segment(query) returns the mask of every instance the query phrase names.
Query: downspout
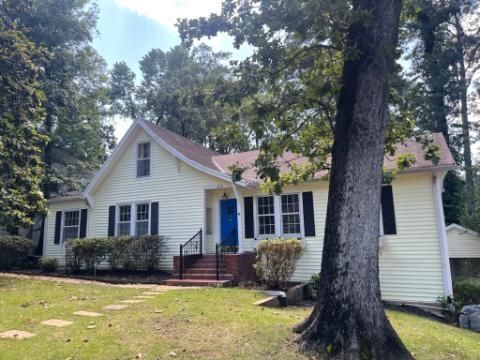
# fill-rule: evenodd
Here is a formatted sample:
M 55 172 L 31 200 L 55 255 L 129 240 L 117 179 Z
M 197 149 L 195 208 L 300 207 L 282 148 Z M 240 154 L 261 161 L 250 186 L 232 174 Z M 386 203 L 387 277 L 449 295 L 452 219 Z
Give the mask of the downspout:
M 234 193 L 237 203 L 237 225 L 238 223 L 237 229 L 238 245 L 239 247 L 238 252 L 239 254 L 243 253 L 243 196 L 240 192 L 237 186 L 233 181 L 232 185 Z
M 447 173 L 443 171 L 441 172 L 437 172 L 433 174 L 433 189 L 434 203 L 440 247 L 441 262 L 443 275 L 444 292 L 446 296 L 452 296 L 453 294 L 451 273 L 449 259 L 447 238 L 444 215 L 442 197 L 443 185 L 443 181 Z

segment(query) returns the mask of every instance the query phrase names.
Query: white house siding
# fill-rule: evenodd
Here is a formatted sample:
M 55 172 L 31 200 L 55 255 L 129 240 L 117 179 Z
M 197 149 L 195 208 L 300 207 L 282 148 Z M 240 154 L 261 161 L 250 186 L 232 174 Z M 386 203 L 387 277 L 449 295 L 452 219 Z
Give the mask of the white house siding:
M 451 228 L 447 230 L 448 244 L 449 258 L 480 258 L 480 236 L 468 231 L 462 230 L 455 228 Z
M 230 183 L 199 172 L 175 158 L 142 131 L 136 136 L 119 161 L 93 195 L 92 199 L 93 209 L 89 209 L 87 237 L 105 237 L 108 231 L 108 207 L 121 203 L 144 201 L 159 201 L 159 234 L 168 237 L 168 247 L 161 263 L 161 269 L 172 270 L 173 255 L 178 255 L 178 247 L 205 225 L 205 207 L 212 208 L 211 234 L 206 235 L 206 251 L 213 253 L 220 231 L 219 202 L 224 193 L 230 198 L 234 197 Z M 393 191 L 397 230 L 397 235 L 388 236 L 380 255 L 380 278 L 383 298 L 389 300 L 418 301 L 432 302 L 443 293 L 443 283 L 437 227 L 433 202 L 432 175 L 428 173 L 400 174 L 393 184 Z M 313 191 L 316 236 L 303 239 L 305 250 L 292 280 L 299 281 L 308 280 L 312 274 L 319 271 L 321 261 L 328 189 L 327 181 L 318 181 L 287 188 L 285 192 Z M 59 209 L 84 208 L 85 203 L 76 201 L 49 204 L 50 212 L 47 224 L 46 255 L 58 257 L 62 263 L 64 257 L 63 245 L 53 245 L 55 212 Z M 136 155 L 136 143 L 151 141 L 151 177 L 137 179 L 135 175 Z M 243 239 L 243 251 L 253 250 L 259 240 Z M 242 196 L 260 195 L 259 189 L 241 189 Z
M 94 194 L 94 209 L 88 236 L 107 236 L 108 230 L 108 209 L 110 205 L 127 202 L 152 201 L 159 201 L 159 235 L 166 236 L 168 245 L 164 256 L 161 261 L 161 268 L 170 271 L 173 267 L 173 256 L 179 254 L 179 245 L 185 242 L 204 226 L 205 189 L 227 183 L 192 168 L 174 157 L 145 133 L 141 132 Z M 136 166 L 136 144 L 147 141 L 151 141 L 151 175 L 146 178 L 136 178 L 135 172 Z
M 54 244 L 55 218 L 56 211 L 68 210 L 83 209 L 88 208 L 87 225 L 87 237 L 89 232 L 89 227 L 91 219 L 91 210 L 83 200 L 74 200 L 72 201 L 65 201 L 53 203 L 50 203 L 48 207 L 48 215 L 46 223 L 45 233 L 44 252 L 45 256 L 57 258 L 58 264 L 60 266 L 65 266 L 65 245 L 63 242 L 59 244 Z
M 387 236 L 380 255 L 380 276 L 382 295 L 385 300 L 395 300 L 429 302 L 433 302 L 444 293 L 439 241 L 433 201 L 432 174 L 399 174 L 393 184 L 393 191 L 397 231 L 396 235 Z M 286 188 L 285 192 L 313 191 L 316 236 L 304 238 L 305 252 L 298 265 L 292 280 L 299 281 L 308 280 L 312 274 L 320 270 L 322 254 L 328 187 L 327 181 L 305 184 L 292 188 Z M 253 249 L 258 240 L 247 238 L 244 242 L 244 250 Z M 246 196 L 257 194 L 259 192 L 246 192 Z
M 138 134 L 109 174 L 93 195 L 93 209 L 89 209 L 89 220 L 87 228 L 87 237 L 106 237 L 108 233 L 108 206 L 124 203 L 146 201 L 159 201 L 159 235 L 167 236 L 167 248 L 164 256 L 161 260 L 161 268 L 170 271 L 173 267 L 173 256 L 179 254 L 179 245 L 185 242 L 204 226 L 205 190 L 216 186 L 230 185 L 226 182 L 202 173 L 179 161 L 142 131 Z M 48 220 L 47 240 L 45 253 L 49 256 L 59 257 L 59 262 L 63 263 L 65 251 L 63 245 L 53 245 L 54 231 L 55 211 L 68 208 L 75 208 L 79 206 L 76 201 L 49 204 L 50 213 Z M 150 140 L 151 146 L 151 176 L 146 178 L 136 178 L 136 144 Z

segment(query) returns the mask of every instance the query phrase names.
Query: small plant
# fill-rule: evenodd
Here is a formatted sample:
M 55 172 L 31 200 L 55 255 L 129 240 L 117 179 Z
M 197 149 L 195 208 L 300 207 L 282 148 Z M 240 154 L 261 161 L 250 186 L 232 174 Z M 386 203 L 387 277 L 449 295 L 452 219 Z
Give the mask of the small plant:
M 22 237 L 16 236 L 0 236 L 0 267 L 5 269 L 13 267 L 22 265 L 23 263 L 34 248 L 34 243 L 30 240 Z
M 461 305 L 457 302 L 456 302 L 454 298 L 450 296 L 440 296 L 437 298 L 437 302 L 445 309 L 445 313 L 448 318 L 449 322 L 453 323 L 454 322 L 455 322 L 458 316 L 458 314 L 461 308 Z
M 454 284 L 453 290 L 455 299 L 460 305 L 462 307 L 466 305 L 476 304 L 480 304 L 480 279 L 472 278 L 467 278 L 458 280 Z
M 45 272 L 55 272 L 57 268 L 57 260 L 56 258 L 46 257 L 41 257 L 39 260 L 39 264 L 41 269 Z
M 257 246 L 256 250 L 257 254 L 255 266 L 257 274 L 266 284 L 269 288 L 286 289 L 287 285 L 295 270 L 296 265 L 302 254 L 303 250 L 300 240 L 295 239 L 277 239 L 273 240 L 265 240 L 260 242 Z
M 317 299 L 318 294 L 320 287 L 320 273 L 316 273 L 311 276 L 310 283 L 311 296 L 313 299 Z

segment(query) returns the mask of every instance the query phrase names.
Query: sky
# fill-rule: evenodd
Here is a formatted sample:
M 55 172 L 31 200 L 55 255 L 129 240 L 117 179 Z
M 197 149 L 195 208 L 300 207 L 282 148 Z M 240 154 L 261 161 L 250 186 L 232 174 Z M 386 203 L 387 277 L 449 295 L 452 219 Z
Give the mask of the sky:
M 99 7 L 99 17 L 97 27 L 99 33 L 94 40 L 93 45 L 111 68 L 115 62 L 125 61 L 128 65 L 137 75 L 137 82 L 142 78 L 139 67 L 139 62 L 144 55 L 153 48 L 159 48 L 165 51 L 176 45 L 180 44 L 180 39 L 175 24 L 178 18 L 195 18 L 208 15 L 214 12 L 219 13 L 221 9 L 221 0 L 97 0 Z M 223 34 L 214 38 L 201 40 L 217 51 L 224 51 L 231 52 L 234 59 L 242 59 L 249 55 L 252 51 L 246 46 L 237 50 L 232 47 L 232 39 L 227 35 Z M 115 132 L 117 140 L 121 139 L 130 125 L 132 120 L 116 116 L 114 120 Z

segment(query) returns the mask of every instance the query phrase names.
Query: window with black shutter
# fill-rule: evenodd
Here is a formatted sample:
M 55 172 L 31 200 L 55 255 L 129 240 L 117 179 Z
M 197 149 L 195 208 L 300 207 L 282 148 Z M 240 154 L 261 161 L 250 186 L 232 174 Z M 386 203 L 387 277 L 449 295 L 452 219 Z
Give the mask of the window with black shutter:
M 384 234 L 389 235 L 397 234 L 395 215 L 393 195 L 392 186 L 388 185 L 382 187 L 381 198 L 381 202 L 382 218 Z

